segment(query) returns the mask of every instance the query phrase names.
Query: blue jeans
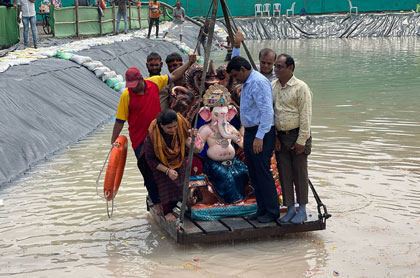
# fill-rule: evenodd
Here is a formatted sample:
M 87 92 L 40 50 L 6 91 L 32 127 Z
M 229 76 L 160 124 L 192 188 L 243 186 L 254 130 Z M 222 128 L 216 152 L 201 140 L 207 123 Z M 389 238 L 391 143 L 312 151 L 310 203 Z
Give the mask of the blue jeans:
M 29 17 L 22 17 L 22 20 L 24 28 L 24 45 L 27 46 L 28 46 L 28 42 L 29 24 L 31 25 L 31 29 L 33 38 L 34 46 L 35 47 L 37 46 L 38 36 L 36 26 L 36 16 L 33 16 Z
M 122 16 L 124 20 L 124 32 L 127 33 L 127 14 L 123 14 L 119 13 L 117 15 L 117 23 L 116 30 L 118 34 L 119 32 L 119 26 L 121 18 Z

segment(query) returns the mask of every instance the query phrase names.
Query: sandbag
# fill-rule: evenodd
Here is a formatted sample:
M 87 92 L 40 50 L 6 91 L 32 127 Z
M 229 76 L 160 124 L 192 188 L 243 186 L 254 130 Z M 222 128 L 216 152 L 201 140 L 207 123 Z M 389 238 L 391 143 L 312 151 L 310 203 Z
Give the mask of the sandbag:
M 117 76 L 109 78 L 106 80 L 106 84 L 110 87 L 114 89 L 117 84 L 118 83 L 123 82 L 123 78 L 122 75 L 117 75 Z
M 87 62 L 91 62 L 93 60 L 90 57 L 78 55 L 74 55 L 68 60 L 70 60 L 77 63 L 77 64 L 82 65 L 82 64 Z
M 54 56 L 54 57 L 62 59 L 69 60 L 73 55 L 72 53 L 66 52 L 65 52 L 58 50 Z
M 120 91 L 124 90 L 126 86 L 126 82 L 120 82 L 116 84 L 115 84 L 114 88 L 116 91 Z
M 104 72 L 103 76 L 102 74 L 102 79 L 104 82 L 108 80 L 108 79 L 116 76 L 117 75 L 115 71 L 107 71 L 109 72 Z
M 98 78 L 102 77 L 102 75 L 106 72 L 110 71 L 111 70 L 107 67 L 99 67 L 94 70 L 95 74 Z
M 94 71 L 96 68 L 103 67 L 103 64 L 99 61 L 93 61 L 91 62 L 87 62 L 82 64 L 83 66 L 87 68 L 91 71 Z

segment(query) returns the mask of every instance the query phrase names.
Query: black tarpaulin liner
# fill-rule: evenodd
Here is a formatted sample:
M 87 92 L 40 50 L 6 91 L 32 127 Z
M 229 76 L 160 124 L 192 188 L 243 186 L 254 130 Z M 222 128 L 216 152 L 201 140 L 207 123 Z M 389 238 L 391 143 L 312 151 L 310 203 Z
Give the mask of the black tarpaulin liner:
M 258 17 L 242 19 L 235 19 L 236 26 L 241 29 L 244 35 L 246 40 L 265 40 L 288 39 L 321 38 L 344 38 L 367 37 L 398 37 L 420 35 L 420 15 L 413 13 L 394 13 L 388 14 L 329 15 L 317 16 L 275 17 L 268 18 Z
M 59 151 L 83 138 L 109 119 L 115 116 L 120 94 L 109 87 L 91 71 L 71 61 L 53 58 L 39 60 L 26 65 L 13 66 L 6 71 L 0 74 L 0 185 L 11 180 L 37 163 L 55 152 Z M 112 70 L 124 76 L 127 67 L 135 66 L 139 67 L 143 75 L 147 77 L 146 58 L 149 53 L 154 51 L 160 54 L 164 60 L 168 54 L 181 51 L 172 43 L 141 38 L 134 38 L 127 41 L 93 47 L 77 53 L 79 55 L 88 56 L 95 60 L 100 61 Z M 189 47 L 194 48 L 199 27 L 191 24 L 187 35 L 183 38 Z M 58 40 L 52 40 L 44 43 L 57 44 Z M 162 74 L 169 73 L 164 64 Z M 181 54 L 186 62 L 187 57 Z
M 1 108 L 0 135 L 0 184 L 8 181 L 17 175 L 23 172 L 39 161 L 75 142 L 88 134 L 106 120 L 112 116 L 118 103 L 119 93 L 109 88 L 90 71 L 70 61 L 57 59 L 42 59 L 27 65 L 15 66 L 0 75 L 0 104 Z

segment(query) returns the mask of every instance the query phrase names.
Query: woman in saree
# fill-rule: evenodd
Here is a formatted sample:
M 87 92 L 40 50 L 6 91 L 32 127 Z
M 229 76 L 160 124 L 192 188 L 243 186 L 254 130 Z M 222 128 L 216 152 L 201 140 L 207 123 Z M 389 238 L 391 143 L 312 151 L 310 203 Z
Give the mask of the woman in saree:
M 158 115 L 157 119 L 153 120 L 149 128 L 147 136 L 142 150 L 145 154 L 145 158 L 153 174 L 157 187 L 157 191 L 160 203 L 155 204 L 158 215 L 164 215 L 167 221 L 175 221 L 176 217 L 171 210 L 176 206 L 177 202 L 182 201 L 183 187 L 186 169 L 186 161 L 188 149 L 191 143 L 191 136 L 193 132 L 197 136 L 197 129 L 191 130 L 189 122 L 181 115 L 170 109 L 166 109 Z

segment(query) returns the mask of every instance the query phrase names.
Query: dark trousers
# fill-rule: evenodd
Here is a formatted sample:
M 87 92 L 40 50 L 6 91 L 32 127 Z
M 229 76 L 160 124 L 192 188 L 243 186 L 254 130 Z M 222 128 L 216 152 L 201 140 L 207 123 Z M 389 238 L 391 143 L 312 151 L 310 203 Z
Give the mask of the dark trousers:
M 143 148 L 143 143 L 135 150 L 135 154 L 137 159 L 137 165 L 143 177 L 145 186 L 146 186 L 148 193 L 149 196 L 154 204 L 156 204 L 160 203 L 160 202 L 157 185 L 156 184 L 151 170 L 147 163 L 144 153 L 140 157 L 142 146 Z
M 156 37 L 158 37 L 159 29 L 159 18 L 151 18 L 150 17 L 149 22 L 148 37 L 150 37 L 151 32 L 153 24 L 157 25 L 156 26 Z
M 206 43 L 206 39 L 203 40 L 200 40 L 200 43 L 202 45 L 203 49 L 204 52 L 203 52 L 205 56 Z M 197 53 L 200 57 L 201 55 L 200 45 L 198 45 L 197 52 Z
M 276 157 L 282 191 L 284 205 L 289 206 L 294 204 L 294 194 L 293 183 L 295 187 L 297 202 L 301 205 L 308 203 L 308 167 L 307 158 L 311 151 L 311 146 L 312 138 L 310 137 L 306 142 L 304 152 L 301 154 L 297 155 L 294 149 L 292 150 L 291 148 L 297 140 L 299 133 L 299 129 L 295 129 L 286 133 L 287 132 L 278 131 L 278 137 L 281 144 L 281 148 L 279 152 L 276 152 Z
M 263 141 L 263 149 L 261 153 L 255 154 L 253 150 L 253 144 L 258 128 L 259 127 L 253 127 L 251 128 L 245 128 L 244 143 L 244 151 L 250 177 L 257 201 L 258 209 L 258 215 L 267 214 L 275 218 L 279 217 L 279 201 L 272 174 L 270 170 L 271 158 L 273 154 L 275 141 L 275 131 L 273 126 L 268 133 L 265 134 Z

